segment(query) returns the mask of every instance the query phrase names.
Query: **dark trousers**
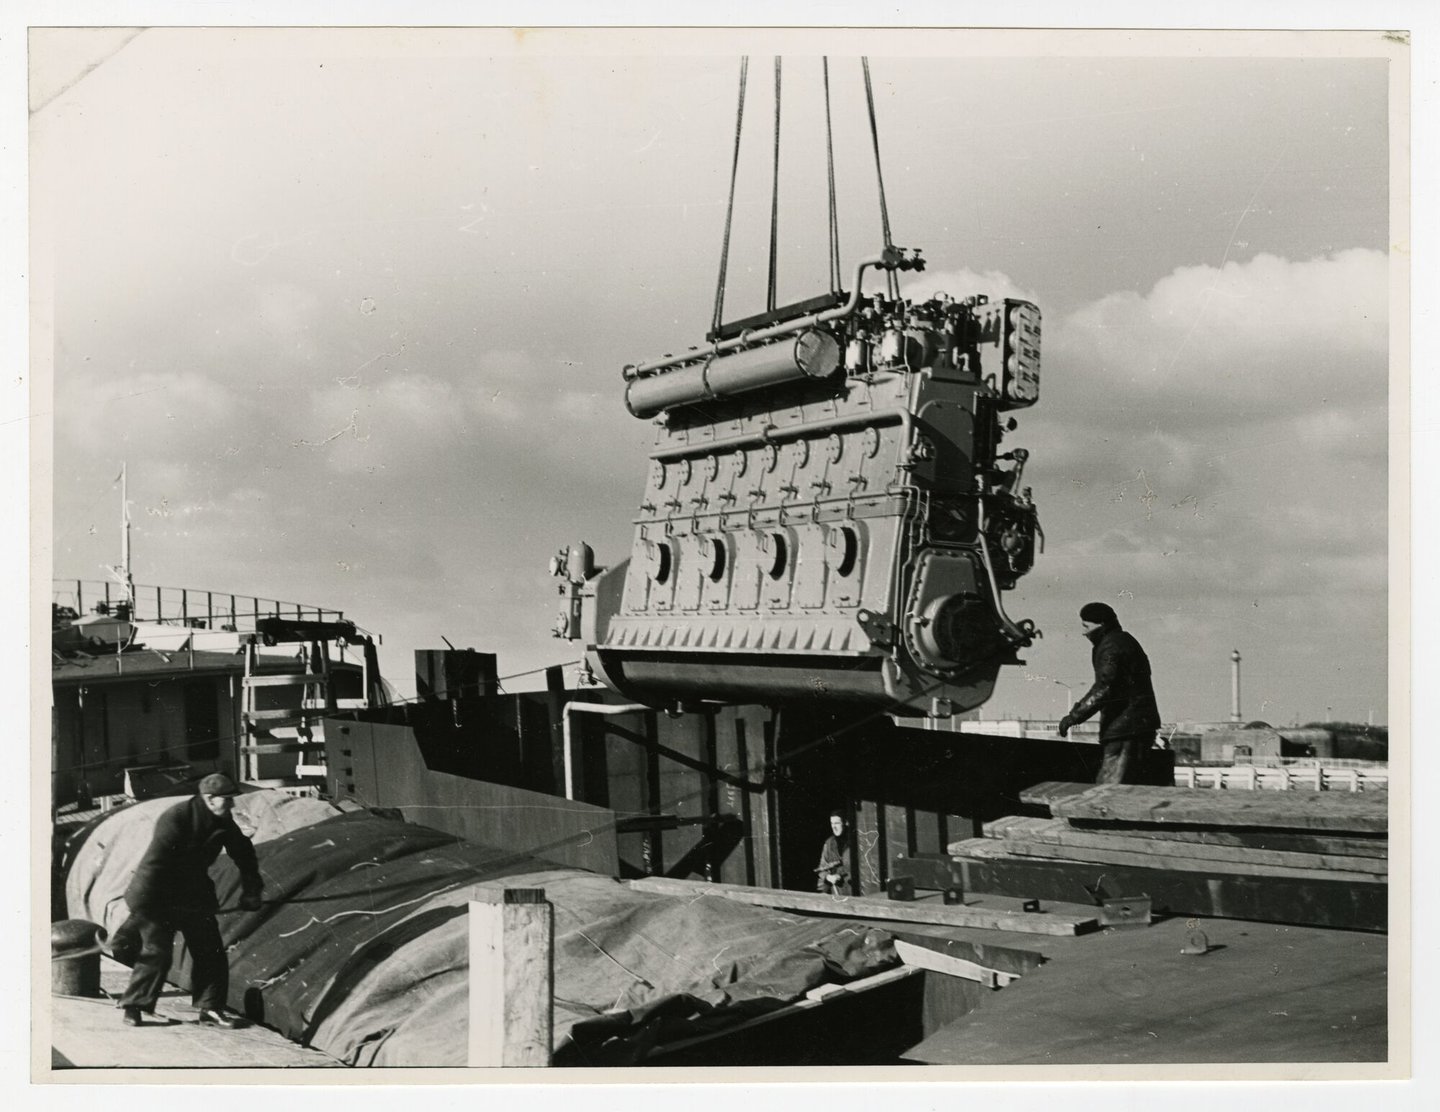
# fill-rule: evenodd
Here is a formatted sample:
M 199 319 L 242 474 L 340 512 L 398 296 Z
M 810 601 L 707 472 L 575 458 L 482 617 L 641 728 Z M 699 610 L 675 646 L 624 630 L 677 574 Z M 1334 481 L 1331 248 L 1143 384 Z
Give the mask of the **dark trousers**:
M 214 913 L 188 909 L 147 909 L 135 911 L 116 933 L 114 948 L 118 950 L 138 944 L 129 985 L 118 1003 L 123 1007 L 153 1008 L 163 988 L 172 963 L 175 933 L 181 934 L 191 958 L 191 993 L 194 1004 L 201 1009 L 222 1009 L 225 1005 L 228 993 L 228 961 Z
M 1096 784 L 1138 783 L 1143 753 L 1153 745 L 1155 735 L 1151 733 L 1143 736 L 1101 740 L 1102 758 L 1100 769 L 1096 779 Z

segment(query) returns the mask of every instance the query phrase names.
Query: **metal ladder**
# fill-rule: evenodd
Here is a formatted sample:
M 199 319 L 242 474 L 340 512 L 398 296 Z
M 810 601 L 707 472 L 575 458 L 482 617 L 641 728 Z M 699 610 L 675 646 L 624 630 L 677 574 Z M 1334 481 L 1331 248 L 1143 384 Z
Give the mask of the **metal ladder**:
M 330 657 L 326 641 L 301 642 L 297 658 L 298 670 L 274 672 L 260 670 L 261 657 L 255 639 L 244 646 L 242 726 L 244 735 L 239 747 L 240 780 L 257 786 L 301 790 L 322 786 L 326 775 L 323 716 L 338 709 L 331 680 Z M 292 775 L 263 777 L 262 758 L 294 754 L 298 758 Z M 274 688 L 299 690 L 299 699 L 281 707 L 259 707 L 259 691 Z

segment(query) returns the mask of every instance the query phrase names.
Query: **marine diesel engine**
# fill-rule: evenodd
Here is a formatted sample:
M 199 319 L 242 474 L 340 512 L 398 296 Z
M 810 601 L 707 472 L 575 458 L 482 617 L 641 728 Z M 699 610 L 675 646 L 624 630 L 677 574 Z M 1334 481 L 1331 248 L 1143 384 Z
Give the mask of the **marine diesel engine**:
M 588 546 L 574 545 L 551 562 L 569 602 L 555 634 L 585 640 L 587 665 L 606 685 L 636 701 L 662 707 L 699 701 L 764 702 L 817 698 L 853 701 L 900 715 L 943 716 L 978 707 L 990 696 L 1001 665 L 1020 663 L 1016 653 L 1039 635 L 1031 622 L 1007 618 L 1001 597 L 1031 568 L 1041 534 L 1030 490 L 1021 486 L 1026 451 L 1001 451 L 1002 437 L 1016 426 L 1008 412 L 1035 404 L 1039 389 L 1040 312 L 1030 301 L 936 296 L 923 302 L 860 293 L 865 270 L 923 270 L 919 252 L 888 248 L 857 266 L 852 291 L 725 327 L 706 347 L 624 369 L 626 407 L 659 428 L 627 560 L 598 571 Z

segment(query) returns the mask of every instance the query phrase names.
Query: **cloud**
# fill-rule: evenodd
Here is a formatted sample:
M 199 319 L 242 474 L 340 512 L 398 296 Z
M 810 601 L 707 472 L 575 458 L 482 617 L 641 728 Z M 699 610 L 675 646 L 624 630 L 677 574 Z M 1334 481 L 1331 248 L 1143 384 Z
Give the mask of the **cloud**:
M 201 370 L 142 369 L 113 374 L 104 369 L 86 365 L 78 373 L 56 375 L 55 405 L 64 418 L 56 423 L 57 441 L 68 446 L 111 441 L 118 433 L 122 439 L 144 444 L 146 454 L 175 461 L 207 451 L 221 431 L 234 420 L 239 400 L 228 386 L 205 375 Z
M 655 428 L 624 412 L 621 366 L 699 342 L 712 306 L 734 127 L 734 59 L 704 56 L 583 55 L 496 45 L 504 32 L 209 31 L 150 29 L 34 117 L 34 191 L 52 212 L 56 318 L 55 519 L 73 535 L 56 568 L 70 575 L 114 560 L 112 476 L 128 456 L 132 494 L 148 511 L 136 531 L 146 577 L 340 605 L 382 633 L 403 677 L 409 649 L 452 630 L 516 668 L 574 652 L 546 637 L 555 598 L 543 564 L 558 544 L 587 539 L 603 564 L 626 554 Z M 1032 656 L 1048 673 L 1074 679 L 1088 668 L 1087 647 L 1066 637 L 1086 596 L 1118 599 L 1160 639 L 1152 650 L 1172 692 L 1216 646 L 1251 628 L 1288 661 L 1362 634 L 1373 650 L 1386 542 L 1386 256 L 1387 237 L 1384 61 L 998 58 L 934 58 L 877 67 L 896 240 L 927 247 L 934 271 L 901 277 L 908 296 L 1025 296 L 1045 312 L 1042 398 L 1005 445 L 1026 447 L 1048 548 L 1010 607 L 1051 631 Z M 781 303 L 821 291 L 827 238 L 824 129 L 787 127 L 779 267 Z M 877 239 L 873 165 L 857 63 L 834 81 L 840 239 L 849 263 Z M 726 303 L 731 319 L 764 306 L 770 177 L 763 121 L 743 154 Z M 805 116 L 805 78 L 787 89 L 787 120 Z
M 957 300 L 976 294 L 985 294 L 992 302 L 1009 297 L 1036 302 L 1040 299 L 1034 291 L 1023 288 L 1004 273 L 994 270 L 979 272 L 962 268 L 935 272 L 927 271 L 901 282 L 901 293 L 903 297 L 914 300 L 924 300 L 942 292 Z
M 1041 400 L 1006 442 L 1032 450 L 1028 471 L 1046 534 L 1047 548 L 1008 606 L 1013 615 L 1031 617 L 1052 635 L 1029 653 L 1031 665 L 1051 675 L 1087 675 L 1087 650 L 1073 634 L 1075 608 L 1089 597 L 1110 600 L 1143 635 L 1166 693 L 1180 691 L 1225 707 L 1226 664 L 1219 646 L 1241 644 L 1270 691 L 1303 689 L 1328 670 L 1341 645 L 1371 655 L 1350 667 L 1354 683 L 1371 683 L 1383 661 L 1388 585 L 1387 262 L 1378 251 L 1347 251 L 1299 262 L 1266 256 L 1218 267 L 1180 267 L 1146 293 L 1114 292 L 1046 324 Z
M 1222 422 L 1231 426 L 1283 414 L 1385 399 L 1387 386 L 1388 262 L 1380 251 L 1355 249 L 1297 263 L 1262 254 L 1244 263 L 1179 268 L 1144 294 L 1116 292 L 1076 311 L 1045 331 L 1046 388 L 1058 393 L 1062 403 L 1076 403 L 1097 423 L 1133 424 L 1133 412 L 1145 407 L 1155 427 Z

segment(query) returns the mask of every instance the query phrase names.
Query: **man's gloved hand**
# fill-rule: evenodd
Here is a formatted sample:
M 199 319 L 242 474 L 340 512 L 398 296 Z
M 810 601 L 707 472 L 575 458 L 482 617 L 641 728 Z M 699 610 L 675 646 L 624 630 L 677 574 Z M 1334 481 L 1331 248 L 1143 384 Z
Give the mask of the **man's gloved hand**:
M 241 910 L 249 912 L 258 911 L 262 905 L 262 899 L 260 891 L 256 890 L 243 893 L 239 902 L 239 906 Z
M 1066 737 L 1070 729 L 1075 723 L 1070 714 L 1065 714 L 1060 720 L 1058 724 L 1058 733 L 1061 738 Z

